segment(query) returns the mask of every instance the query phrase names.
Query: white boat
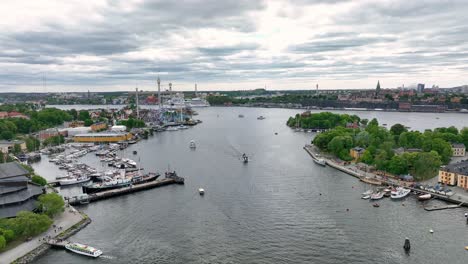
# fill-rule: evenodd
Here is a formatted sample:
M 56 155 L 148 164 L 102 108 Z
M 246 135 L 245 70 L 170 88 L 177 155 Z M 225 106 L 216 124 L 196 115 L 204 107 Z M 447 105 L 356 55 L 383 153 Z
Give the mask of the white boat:
M 179 129 L 179 128 L 175 126 L 171 126 L 167 128 L 166 131 L 178 131 Z
M 378 200 L 383 198 L 385 193 L 386 192 L 376 192 L 378 193 L 373 193 L 370 198 L 372 200 Z
M 324 159 L 318 158 L 317 159 L 313 159 L 313 161 L 317 164 L 322 166 L 326 166 L 326 163 Z
M 411 190 L 401 187 L 397 187 L 395 191 L 394 189 L 391 193 L 391 198 L 394 199 L 400 199 L 405 197 L 409 194 Z
M 91 180 L 92 179 L 88 177 L 84 177 L 74 178 L 70 177 L 62 180 L 59 180 L 59 183 L 61 186 L 72 185 L 87 182 Z
M 99 257 L 102 253 L 102 251 L 97 249 L 93 247 L 78 243 L 70 243 L 66 245 L 65 246 L 66 249 L 78 254 L 84 255 L 92 257 Z
M 191 149 L 195 149 L 196 147 L 196 145 L 194 141 L 192 139 L 190 142 L 190 147 Z
M 184 125 L 180 125 L 179 127 L 178 125 L 178 129 L 188 129 L 188 127 Z
M 190 107 L 194 108 L 199 107 L 207 107 L 211 105 L 205 100 L 197 97 L 187 100 L 185 100 L 185 104 Z
M 203 188 L 199 188 L 198 190 L 200 195 L 204 195 L 205 192 Z
M 370 195 L 365 195 L 360 198 L 366 200 L 369 199 L 370 199 Z
M 430 194 L 423 194 L 418 196 L 418 200 L 422 201 L 431 199 L 432 197 L 432 195 Z
M 373 190 L 368 190 L 365 192 L 361 194 L 364 196 L 371 195 L 373 192 Z

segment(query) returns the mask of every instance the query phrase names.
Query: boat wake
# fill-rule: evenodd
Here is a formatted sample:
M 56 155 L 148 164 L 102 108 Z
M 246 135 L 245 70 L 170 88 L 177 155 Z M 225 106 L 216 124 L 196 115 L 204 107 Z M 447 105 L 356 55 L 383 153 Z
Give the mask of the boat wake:
M 116 259 L 116 257 L 107 255 L 101 255 L 100 258 L 111 259 Z

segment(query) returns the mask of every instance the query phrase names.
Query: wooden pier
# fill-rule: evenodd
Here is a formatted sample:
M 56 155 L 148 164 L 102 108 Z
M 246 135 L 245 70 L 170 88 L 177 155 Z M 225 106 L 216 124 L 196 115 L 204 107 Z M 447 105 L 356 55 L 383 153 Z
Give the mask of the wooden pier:
M 127 194 L 149 189 L 163 186 L 177 183 L 177 181 L 171 178 L 164 178 L 166 179 L 157 180 L 145 183 L 134 185 L 127 187 L 123 187 L 118 189 L 114 189 L 106 191 L 91 194 L 87 195 L 87 199 L 77 199 L 77 197 L 72 197 L 68 198 L 69 204 L 74 205 L 84 204 L 113 197 Z

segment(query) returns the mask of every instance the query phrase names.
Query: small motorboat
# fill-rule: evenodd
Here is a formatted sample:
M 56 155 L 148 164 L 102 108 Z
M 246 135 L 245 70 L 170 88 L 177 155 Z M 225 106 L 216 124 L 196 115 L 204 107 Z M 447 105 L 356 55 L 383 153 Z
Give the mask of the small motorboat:
M 373 190 L 368 190 L 365 192 L 361 194 L 364 196 L 371 195 L 373 192 Z
M 377 203 L 375 203 L 374 202 L 373 207 L 379 207 L 381 206 Z
M 189 146 L 191 149 L 195 149 L 196 148 L 196 144 L 195 144 L 194 140 L 191 140 Z
M 242 155 L 242 159 L 244 163 L 248 163 L 249 162 L 249 158 L 245 153 Z
M 200 195 L 204 195 L 205 192 L 203 188 L 199 188 L 198 191 Z
M 369 199 L 374 200 L 378 200 L 383 198 L 385 193 L 383 192 L 379 192 L 371 194 L 371 198 Z
M 264 116 L 260 116 L 256 118 L 259 120 L 264 120 L 266 118 Z
M 370 199 L 370 195 L 365 195 L 360 198 L 366 200 Z
M 133 154 L 136 155 L 137 153 L 136 149 L 135 151 L 134 149 Z
M 313 159 L 313 161 L 317 164 L 322 166 L 326 166 L 326 161 L 324 159 L 318 158 L 317 159 Z
M 418 198 L 419 201 L 423 201 L 428 200 L 432 198 L 432 195 L 430 194 L 421 194 L 423 195 L 419 195 Z

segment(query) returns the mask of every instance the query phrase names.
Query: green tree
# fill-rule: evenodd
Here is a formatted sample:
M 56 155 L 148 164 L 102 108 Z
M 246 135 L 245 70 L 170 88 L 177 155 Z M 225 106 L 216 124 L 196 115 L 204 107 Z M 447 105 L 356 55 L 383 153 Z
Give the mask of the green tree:
M 86 119 L 85 121 L 84 119 L 84 125 L 87 126 L 91 126 L 94 122 L 90 119 Z
M 91 119 L 89 112 L 86 110 L 82 110 L 80 111 L 79 112 L 78 119 L 82 121 L 87 121 L 85 120 Z
M 6 247 L 6 240 L 4 236 L 2 235 L 0 235 L 0 250 L 1 250 Z
M 453 153 L 452 152 L 451 144 L 439 138 L 435 138 L 437 139 L 432 140 L 432 146 L 431 150 L 436 151 L 440 156 L 442 163 L 446 164 L 447 163 L 450 161 L 450 157 L 451 159 Z
M 40 142 L 37 138 L 31 137 L 27 137 L 25 140 L 26 146 L 28 151 L 35 151 L 39 149 L 40 147 Z
M 52 217 L 57 214 L 64 211 L 64 202 L 63 198 L 59 195 L 55 193 L 49 193 L 47 194 L 43 194 L 39 196 L 38 201 L 38 208 L 43 212 L 49 216 Z
M 368 126 L 367 125 L 369 121 L 368 119 L 363 119 L 359 122 L 364 126 Z
M 42 186 L 45 186 L 47 184 L 47 180 L 42 177 L 38 175 L 34 175 L 31 177 L 31 181 L 34 183 L 38 184 Z
M 14 154 L 16 155 L 22 152 L 21 145 L 19 144 L 14 144 L 13 151 Z
M 395 155 L 390 160 L 387 168 L 389 172 L 394 174 L 399 175 L 408 173 L 408 161 L 404 158 L 401 156 Z
M 328 144 L 328 150 L 329 150 L 336 155 L 346 157 L 344 154 L 343 150 L 347 152 L 348 153 L 350 148 L 353 146 L 353 142 L 351 137 L 349 136 L 335 136 Z
M 401 124 L 398 123 L 394 125 L 390 128 L 390 132 L 394 135 L 400 136 L 398 135 L 402 134 L 400 133 L 407 132 L 407 129 Z
M 17 215 L 13 222 L 12 226 L 15 233 L 19 235 L 24 237 L 36 235 L 45 231 L 49 228 L 52 223 L 52 221 L 47 215 L 37 214 L 27 211 L 20 211 Z
M 417 153 L 413 166 L 414 174 L 416 180 L 422 180 L 429 179 L 435 176 L 439 167 L 440 167 L 442 163 L 438 154 L 435 150 L 430 152 L 423 152 Z
M 14 231 L 9 229 L 0 228 L 0 235 L 4 237 L 6 240 L 6 242 L 8 242 L 12 241 L 15 237 Z

